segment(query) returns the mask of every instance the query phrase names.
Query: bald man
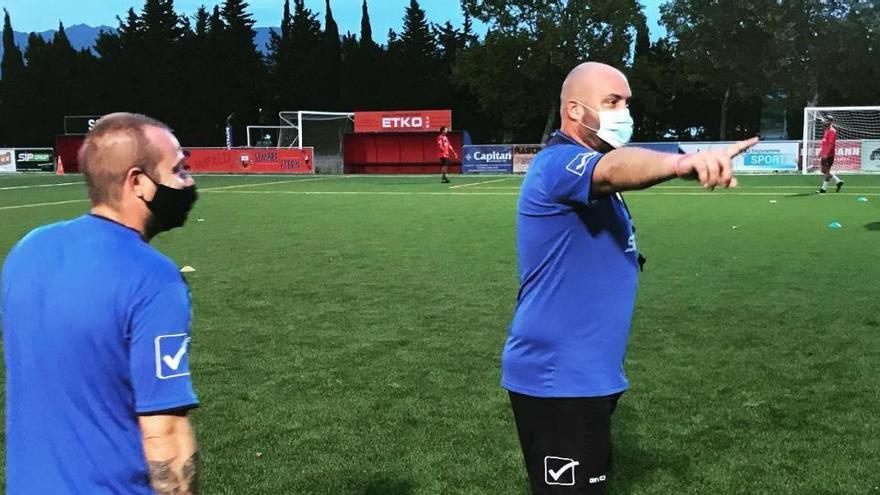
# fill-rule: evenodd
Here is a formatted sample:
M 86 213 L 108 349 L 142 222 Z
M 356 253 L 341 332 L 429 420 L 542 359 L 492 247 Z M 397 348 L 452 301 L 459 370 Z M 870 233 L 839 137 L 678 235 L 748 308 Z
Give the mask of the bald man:
M 639 271 L 644 259 L 639 252 L 628 209 L 620 193 L 649 187 L 676 177 L 698 181 L 707 189 L 736 186 L 731 167 L 732 158 L 757 142 L 757 138 L 735 144 L 725 151 L 709 150 L 689 155 L 665 154 L 638 148 L 624 148 L 633 134 L 633 122 L 627 107 L 632 94 L 626 77 L 612 66 L 586 62 L 570 72 L 561 90 L 561 126 L 530 165 L 518 201 L 517 242 L 520 288 L 515 312 L 502 358 L 502 384 L 509 394 L 532 490 L 536 494 L 602 494 L 609 475 L 611 448 L 610 437 L 611 415 L 628 384 L 623 371 L 624 357 L 634 304 Z
M 190 306 L 188 287 L 172 261 L 147 244 L 153 235 L 183 225 L 197 195 L 179 143 L 166 125 L 145 116 L 120 113 L 102 117 L 86 137 L 79 156 L 92 206 L 90 214 L 35 229 L 17 243 L 6 258 L 0 283 L 6 378 L 6 477 L 8 494 L 197 494 L 197 445 L 187 412 L 198 405 L 189 376 Z

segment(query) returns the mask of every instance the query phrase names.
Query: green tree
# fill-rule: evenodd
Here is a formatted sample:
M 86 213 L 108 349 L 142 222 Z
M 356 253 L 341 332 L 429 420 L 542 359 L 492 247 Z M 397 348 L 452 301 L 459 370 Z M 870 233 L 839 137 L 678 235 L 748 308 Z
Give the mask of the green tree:
M 320 71 L 323 81 L 323 94 L 320 102 L 314 102 L 322 108 L 334 110 L 338 109 L 340 95 L 339 88 L 341 72 L 341 41 L 338 26 L 333 17 L 330 0 L 325 0 L 326 9 L 325 14 L 325 26 L 323 36 L 322 56 L 316 69 Z
M 438 77 L 435 73 L 435 66 L 438 59 L 436 39 L 427 21 L 425 12 L 420 6 L 417 0 L 410 0 L 403 19 L 403 29 L 399 35 L 390 31 L 387 52 L 388 62 L 387 69 L 390 77 L 387 85 L 388 95 L 392 95 L 397 107 L 404 106 L 410 108 L 423 108 L 436 106 L 441 100 L 438 89 Z
M 21 128 L 21 120 L 25 107 L 22 101 L 25 90 L 23 79 L 25 68 L 22 52 L 14 42 L 11 20 L 8 12 L 4 8 L 4 20 L 2 37 L 3 49 L 3 57 L 0 63 L 0 113 L 3 117 L 0 121 L 0 146 L 7 146 L 14 143 Z
M 24 70 L 24 63 L 21 51 L 14 42 L 14 34 L 10 17 L 8 12 L 4 7 L 4 21 L 2 37 L 3 49 L 3 53 L 2 62 L 0 62 L 0 74 L 4 79 L 13 80 L 21 75 Z
M 502 134 L 495 139 L 528 141 L 547 138 L 558 118 L 559 106 L 559 90 L 567 72 L 577 64 L 589 60 L 604 62 L 623 69 L 629 61 L 634 32 L 641 15 L 640 5 L 634 0 L 572 0 L 565 2 L 553 0 L 462 0 L 463 9 L 474 18 L 488 25 L 489 30 L 483 42 L 468 50 L 457 62 L 455 72 L 457 81 L 471 88 L 484 111 L 501 116 L 503 124 Z
M 737 119 L 734 126 L 730 126 L 729 113 L 737 104 L 739 113 L 752 107 L 773 88 L 772 80 L 778 69 L 776 58 L 779 49 L 775 39 L 776 22 L 779 15 L 779 3 L 775 0 L 751 0 L 742 2 L 720 3 L 713 0 L 675 0 L 661 7 L 662 18 L 675 45 L 677 57 L 680 61 L 688 82 L 698 84 L 712 93 L 718 108 L 718 127 L 710 126 L 709 137 L 723 139 L 757 134 L 760 117 L 760 104 L 743 119 Z

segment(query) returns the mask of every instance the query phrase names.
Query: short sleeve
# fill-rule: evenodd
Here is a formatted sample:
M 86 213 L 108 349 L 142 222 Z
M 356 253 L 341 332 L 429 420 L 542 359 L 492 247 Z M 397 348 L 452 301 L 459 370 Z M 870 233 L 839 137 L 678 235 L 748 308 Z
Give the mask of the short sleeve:
M 544 185 L 548 196 L 553 199 L 565 203 L 576 203 L 589 204 L 592 179 L 594 168 L 604 154 L 590 150 L 586 150 L 577 154 L 567 153 L 559 160 L 550 166 L 544 168 Z
M 166 283 L 151 293 L 145 294 L 134 308 L 131 320 L 130 365 L 136 412 L 141 413 L 150 413 L 196 406 L 198 402 L 192 386 L 189 359 L 191 338 L 190 334 L 191 308 L 189 290 L 182 278 L 179 282 Z

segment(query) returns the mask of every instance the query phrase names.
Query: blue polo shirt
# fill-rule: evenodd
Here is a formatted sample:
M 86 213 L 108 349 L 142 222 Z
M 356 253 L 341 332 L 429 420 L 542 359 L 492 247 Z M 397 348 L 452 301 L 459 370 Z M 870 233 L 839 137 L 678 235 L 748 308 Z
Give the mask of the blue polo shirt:
M 196 406 L 197 402 L 189 376 L 190 302 L 188 289 L 174 263 L 142 240 L 138 232 L 101 217 L 88 215 L 69 221 L 38 228 L 27 235 L 9 253 L 2 271 L 2 322 L 6 376 L 6 477 L 8 494 L 152 494 L 137 415 Z
M 516 308 L 502 357 L 502 386 L 511 391 L 535 397 L 599 397 L 623 391 L 629 386 L 622 367 L 636 295 L 639 266 L 635 236 L 627 209 L 619 195 L 591 198 L 591 182 L 594 169 L 603 154 L 579 144 L 558 131 L 530 165 L 521 190 L 517 211 L 517 246 L 520 286 Z

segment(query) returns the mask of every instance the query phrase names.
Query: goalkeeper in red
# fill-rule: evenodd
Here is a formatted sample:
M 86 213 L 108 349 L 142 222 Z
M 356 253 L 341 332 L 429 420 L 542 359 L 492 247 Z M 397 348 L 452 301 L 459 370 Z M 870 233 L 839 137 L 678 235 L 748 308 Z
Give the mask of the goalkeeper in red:
M 824 179 L 822 184 L 817 192 L 821 194 L 826 193 L 829 185 L 833 180 L 836 187 L 836 192 L 839 192 L 844 182 L 831 172 L 835 156 L 836 148 L 837 131 L 834 125 L 834 118 L 831 116 L 826 116 L 824 121 L 826 125 L 826 129 L 821 142 L 820 155 L 820 166 Z
M 447 135 L 448 129 L 445 127 L 441 127 L 437 139 L 438 153 L 438 157 L 441 163 L 441 170 L 442 174 L 441 183 L 450 183 L 447 177 L 448 169 L 448 162 L 451 157 L 458 158 L 457 154 L 450 142 Z

